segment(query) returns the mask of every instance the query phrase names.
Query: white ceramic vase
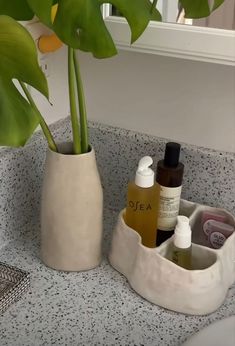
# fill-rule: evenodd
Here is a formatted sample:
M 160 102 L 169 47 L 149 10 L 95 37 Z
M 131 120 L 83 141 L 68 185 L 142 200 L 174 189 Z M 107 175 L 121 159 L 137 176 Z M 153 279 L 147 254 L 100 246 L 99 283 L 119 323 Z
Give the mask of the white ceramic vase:
M 59 154 L 48 149 L 46 161 L 42 192 L 41 213 L 41 260 L 48 266 L 55 269 L 65 271 L 77 271 L 88 270 L 98 266 L 101 260 L 101 252 L 102 234 L 103 194 L 95 157 L 95 153 L 93 149 L 88 153 L 77 155 L 71 155 L 72 147 L 71 143 L 64 143 L 59 146 Z

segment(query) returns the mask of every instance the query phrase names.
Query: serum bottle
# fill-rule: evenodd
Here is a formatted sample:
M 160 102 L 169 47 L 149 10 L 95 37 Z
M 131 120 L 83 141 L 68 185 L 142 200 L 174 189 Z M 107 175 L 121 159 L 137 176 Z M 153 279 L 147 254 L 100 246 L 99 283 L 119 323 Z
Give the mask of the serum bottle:
M 179 161 L 180 151 L 180 144 L 172 142 L 166 144 L 164 160 L 160 160 L 157 165 L 157 170 L 156 179 L 160 191 L 159 204 L 159 209 L 157 215 L 157 240 L 156 245 L 158 246 L 173 235 L 176 224 L 176 219 L 179 212 L 180 198 L 181 194 L 184 165 Z
M 175 230 L 173 241 L 172 260 L 173 262 L 182 267 L 186 269 L 192 269 L 192 265 L 191 260 L 192 255 L 191 234 L 192 234 L 190 226 L 188 217 L 184 216 L 178 216 L 177 219 L 177 224 Z
M 142 239 L 142 244 L 148 247 L 152 248 L 156 247 L 156 238 L 157 216 L 158 189 L 154 177 L 154 172 L 150 167 L 153 162 L 152 158 L 148 156 L 144 156 L 139 162 L 134 182 L 130 182 L 128 185 L 127 200 L 127 204 L 125 217 L 125 221 L 127 225 L 139 233 Z

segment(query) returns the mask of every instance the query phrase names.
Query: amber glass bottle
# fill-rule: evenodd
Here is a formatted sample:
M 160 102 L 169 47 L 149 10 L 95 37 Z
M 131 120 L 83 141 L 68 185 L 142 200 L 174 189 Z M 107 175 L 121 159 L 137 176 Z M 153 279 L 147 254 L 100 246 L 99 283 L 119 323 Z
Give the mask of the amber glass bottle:
M 157 214 L 158 206 L 157 208 L 158 198 L 158 187 L 154 180 L 154 172 L 149 167 L 152 163 L 152 157 L 145 156 L 140 160 L 137 172 L 136 173 L 135 181 L 128 184 L 127 203 L 125 218 L 126 224 L 133 229 L 138 232 L 141 237 L 142 244 L 146 246 L 152 248 L 156 247 L 156 238 L 157 218 Z
M 172 142 L 166 144 L 164 160 L 160 160 L 157 165 L 157 169 L 156 180 L 160 190 L 159 207 L 158 211 L 157 224 L 157 237 L 156 245 L 159 246 L 163 242 L 173 235 L 179 211 L 180 200 L 184 167 L 184 165 L 179 162 L 180 150 L 180 144 Z

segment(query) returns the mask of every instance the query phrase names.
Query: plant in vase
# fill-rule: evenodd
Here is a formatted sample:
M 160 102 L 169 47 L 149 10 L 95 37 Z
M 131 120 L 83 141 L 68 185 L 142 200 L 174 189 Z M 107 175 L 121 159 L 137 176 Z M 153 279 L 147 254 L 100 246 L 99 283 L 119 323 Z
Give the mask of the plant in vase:
M 0 13 L 6 14 L 11 17 L 0 16 L 0 53 L 4 60 L 0 67 L 1 80 L 2 102 L 4 107 L 1 111 L 2 128 L 5 132 L 0 135 L 0 144 L 14 146 L 23 145 L 33 132 L 36 126 L 40 124 L 47 140 L 49 149 L 47 154 L 42 195 L 41 232 L 41 257 L 45 264 L 56 269 L 67 270 L 84 270 L 92 268 L 99 264 L 101 257 L 102 223 L 102 190 L 95 160 L 94 149 L 89 147 L 86 111 L 82 84 L 78 62 L 75 49 L 91 52 L 96 58 L 105 58 L 117 54 L 116 48 L 104 23 L 100 7 L 103 2 L 98 0 L 76 1 L 72 0 L 60 1 L 29 1 L 21 1 L 20 7 L 18 1 L 14 1 L 10 4 L 6 1 L 0 1 Z M 48 97 L 47 83 L 38 65 L 36 57 L 36 49 L 30 36 L 24 28 L 10 17 L 19 20 L 30 20 L 35 15 L 57 34 L 62 41 L 68 46 L 68 71 L 69 93 L 73 143 L 56 144 L 52 135 L 42 116 L 36 106 L 25 84 L 31 85 Z M 132 41 L 136 40 L 144 30 L 151 19 L 160 19 L 160 15 L 148 0 L 138 0 L 134 2 L 119 1 L 114 4 L 120 9 L 129 22 L 132 32 Z M 25 96 L 19 93 L 12 81 L 13 77 L 18 80 Z M 52 5 L 58 5 L 57 11 L 54 21 L 51 20 Z M 9 126 L 9 130 L 6 135 L 6 122 Z M 8 116 L 8 123 L 3 118 Z
M 10 146 L 20 146 L 24 145 L 39 123 L 47 140 L 49 149 L 47 155 L 42 195 L 41 232 L 42 236 L 41 251 L 42 260 L 49 266 L 61 270 L 85 270 L 95 267 L 100 263 L 101 255 L 102 223 L 102 190 L 96 164 L 94 150 L 89 144 L 86 109 L 78 59 L 76 49 L 92 53 L 95 58 L 109 58 L 117 53 L 115 45 L 106 27 L 102 17 L 101 6 L 107 1 L 99 0 L 20 0 L 0 0 L 0 144 Z M 29 32 L 14 20 L 31 20 L 36 15 L 40 21 L 50 28 L 68 48 L 68 73 L 71 122 L 73 139 L 72 143 L 56 144 L 50 130 L 28 91 L 27 84 L 32 86 L 48 98 L 48 89 L 46 80 L 37 62 L 37 51 Z M 133 42 L 143 33 L 150 20 L 161 20 L 161 16 L 156 7 L 157 1 L 141 0 L 130 1 L 122 0 L 108 1 L 126 18 L 130 27 Z M 187 17 L 200 17 L 209 15 L 210 9 L 207 0 L 201 0 L 195 6 L 195 1 L 180 0 Z M 18 81 L 22 89 L 21 94 L 13 83 L 13 79 Z M 215 0 L 213 9 L 219 6 L 224 0 Z M 56 13 L 52 19 L 51 12 L 56 7 Z

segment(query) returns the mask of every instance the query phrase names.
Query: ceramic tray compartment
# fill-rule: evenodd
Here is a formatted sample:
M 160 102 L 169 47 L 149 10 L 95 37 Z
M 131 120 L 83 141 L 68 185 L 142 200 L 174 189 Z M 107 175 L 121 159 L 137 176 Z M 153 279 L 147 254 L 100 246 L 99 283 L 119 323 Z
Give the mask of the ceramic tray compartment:
M 169 239 L 158 247 L 153 249 L 142 246 L 139 234 L 125 224 L 123 217 L 124 209 L 119 215 L 118 221 L 113 233 L 112 244 L 109 259 L 112 266 L 127 278 L 132 288 L 139 294 L 148 300 L 153 303 L 175 311 L 188 314 L 201 315 L 210 313 L 216 310 L 223 302 L 226 296 L 228 289 L 235 280 L 235 232 L 228 238 L 220 249 L 216 250 L 200 245 L 202 242 L 202 237 L 200 227 L 201 214 L 203 210 L 212 211 L 226 215 L 227 219 L 230 224 L 235 225 L 235 218 L 229 213 L 224 210 L 209 207 L 182 200 L 179 214 L 189 216 L 193 234 L 193 270 L 187 270 L 178 266 L 166 258 L 167 254 L 172 243 L 172 239 Z

